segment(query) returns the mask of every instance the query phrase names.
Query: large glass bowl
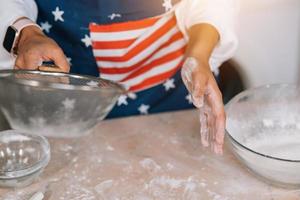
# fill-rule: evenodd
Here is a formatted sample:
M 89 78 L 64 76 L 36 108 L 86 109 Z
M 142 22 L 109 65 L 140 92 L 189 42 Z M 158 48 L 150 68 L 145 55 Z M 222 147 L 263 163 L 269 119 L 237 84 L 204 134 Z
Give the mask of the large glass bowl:
M 50 148 L 49 144 L 46 139 L 42 136 L 26 134 L 13 130 L 9 130 L 0 132 L 0 187 L 22 187 L 31 184 L 39 175 L 43 170 L 48 163 L 50 159 Z
M 225 107 L 227 115 L 227 123 L 226 127 L 228 139 L 234 153 L 239 159 L 243 163 L 252 171 L 257 175 L 270 183 L 281 186 L 288 186 L 300 187 L 300 92 L 298 86 L 290 84 L 275 84 L 247 90 L 239 94 L 230 101 Z
M 71 74 L 52 72 L 33 71 L 21 70 L 4 70 L 0 72 L 0 109 L 13 129 L 21 130 L 30 133 L 53 137 L 75 137 L 84 135 L 108 114 L 115 104 L 120 95 L 124 93 L 124 89 L 118 84 L 110 81 L 95 77 Z

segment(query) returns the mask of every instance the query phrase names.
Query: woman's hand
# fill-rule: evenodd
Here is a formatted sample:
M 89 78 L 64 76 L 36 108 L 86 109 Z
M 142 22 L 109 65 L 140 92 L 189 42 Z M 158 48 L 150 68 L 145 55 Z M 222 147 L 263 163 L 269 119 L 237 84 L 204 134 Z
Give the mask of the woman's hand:
M 199 110 L 200 129 L 201 139 L 202 145 L 206 147 L 210 145 L 214 152 L 218 154 L 222 154 L 222 148 L 224 139 L 225 121 L 225 113 L 222 99 L 222 95 L 220 91 L 213 75 L 209 67 L 209 63 L 201 63 L 196 60 L 196 58 L 188 57 L 184 64 L 181 72 L 183 81 L 186 86 L 192 97 L 193 103 Z
M 62 50 L 55 41 L 44 35 L 42 31 L 38 28 L 34 26 L 30 26 L 23 29 L 21 33 L 17 48 L 17 56 L 15 64 L 15 69 L 26 69 L 35 70 L 39 68 L 43 61 L 53 61 L 57 67 L 54 71 L 69 72 L 70 67 L 65 55 Z
M 221 155 L 223 151 L 222 149 L 224 141 L 225 127 L 225 113 L 222 99 L 222 95 L 219 89 L 213 74 L 210 69 L 209 62 L 210 56 L 214 48 L 217 44 L 219 40 L 219 35 L 216 29 L 212 26 L 208 24 L 199 24 L 192 26 L 189 30 L 189 41 L 186 52 L 186 59 L 182 68 L 182 79 L 192 97 L 193 103 L 199 109 L 200 119 L 200 131 L 202 144 L 206 147 L 210 145 L 214 152 Z

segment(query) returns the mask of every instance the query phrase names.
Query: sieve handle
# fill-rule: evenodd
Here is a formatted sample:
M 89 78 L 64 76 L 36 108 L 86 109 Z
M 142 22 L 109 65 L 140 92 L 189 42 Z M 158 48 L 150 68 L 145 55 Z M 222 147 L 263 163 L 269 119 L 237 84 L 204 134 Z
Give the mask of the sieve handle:
M 38 68 L 38 70 L 48 72 L 63 72 L 63 70 L 56 65 L 51 61 L 49 62 L 43 62 Z

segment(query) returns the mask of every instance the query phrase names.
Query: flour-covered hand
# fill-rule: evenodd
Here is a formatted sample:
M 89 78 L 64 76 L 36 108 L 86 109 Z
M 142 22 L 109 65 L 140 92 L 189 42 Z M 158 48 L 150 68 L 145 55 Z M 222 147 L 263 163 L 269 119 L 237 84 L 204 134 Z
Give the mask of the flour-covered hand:
M 223 150 L 222 151 L 223 146 L 225 129 L 225 114 L 222 96 L 212 72 L 211 71 L 208 62 L 199 62 L 196 58 L 192 57 L 188 57 L 185 61 L 181 71 L 182 79 L 192 97 L 193 103 L 199 110 L 200 127 L 201 141 L 203 146 L 211 146 L 214 152 L 218 154 L 222 154 Z

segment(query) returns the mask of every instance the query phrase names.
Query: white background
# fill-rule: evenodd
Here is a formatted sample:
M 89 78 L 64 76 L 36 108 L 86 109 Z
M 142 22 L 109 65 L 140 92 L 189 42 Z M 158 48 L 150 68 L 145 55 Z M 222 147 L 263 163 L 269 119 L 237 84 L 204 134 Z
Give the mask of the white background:
M 238 50 L 233 60 L 240 66 L 240 70 L 246 83 L 247 87 L 253 87 L 265 84 L 287 82 L 297 82 L 300 75 L 298 68 L 300 67 L 300 0 L 240 0 L 240 6 L 239 27 L 238 29 L 240 42 Z

